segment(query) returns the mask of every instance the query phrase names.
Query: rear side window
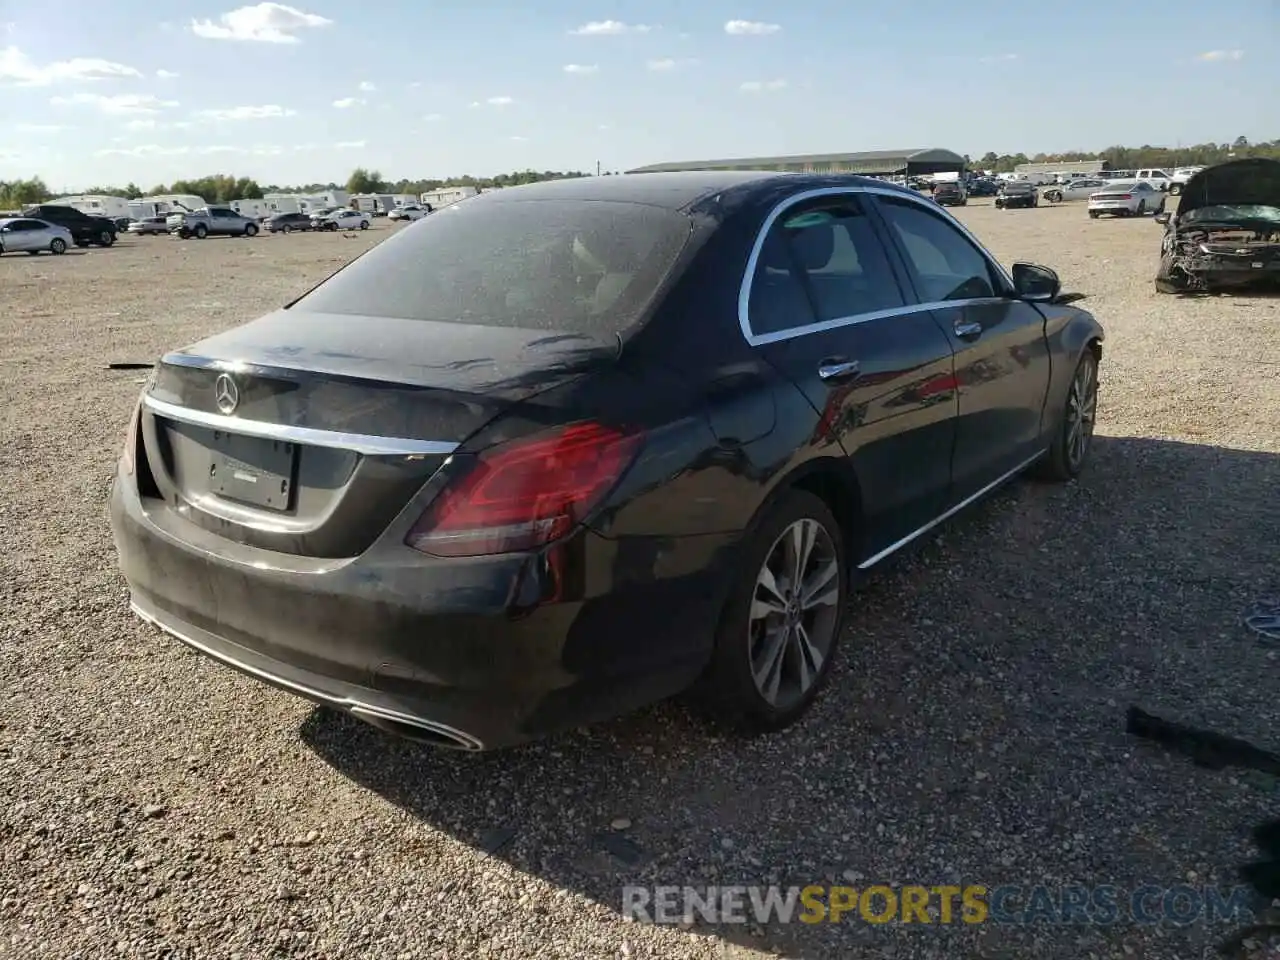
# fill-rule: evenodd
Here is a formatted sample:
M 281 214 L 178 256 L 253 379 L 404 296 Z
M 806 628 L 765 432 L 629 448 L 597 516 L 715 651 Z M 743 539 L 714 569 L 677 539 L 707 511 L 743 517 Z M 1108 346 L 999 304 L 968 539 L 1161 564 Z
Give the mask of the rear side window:
M 995 285 L 990 264 L 978 248 L 955 227 L 940 216 L 915 203 L 882 197 L 880 201 L 882 212 L 903 249 L 923 302 L 940 302 L 950 300 L 995 297 Z
M 868 217 L 852 197 L 837 202 L 788 210 L 770 227 L 753 274 L 748 312 L 751 331 L 757 335 L 772 334 L 818 322 L 832 321 L 904 306 L 905 302 L 880 241 Z
M 624 201 L 501 200 L 453 205 L 385 241 L 297 301 L 293 308 L 309 312 L 370 316 L 610 335 L 636 324 L 688 241 L 693 227 L 688 217 L 667 209 Z

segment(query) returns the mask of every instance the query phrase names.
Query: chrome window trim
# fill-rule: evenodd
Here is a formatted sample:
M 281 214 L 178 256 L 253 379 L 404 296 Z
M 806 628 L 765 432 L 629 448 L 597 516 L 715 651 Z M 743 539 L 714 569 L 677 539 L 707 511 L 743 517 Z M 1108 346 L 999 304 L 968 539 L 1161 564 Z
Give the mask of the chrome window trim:
M 448 456 L 457 449 L 458 443 L 358 434 L 259 421 L 196 410 L 159 400 L 149 394 L 143 397 L 143 405 L 154 414 L 176 421 L 206 428 L 302 445 L 340 449 L 368 456 Z
M 812 199 L 867 194 L 901 199 L 941 217 L 970 241 L 1011 291 L 1015 288 L 1012 277 L 999 262 L 995 260 L 971 232 L 952 215 L 929 200 L 901 190 L 861 185 L 857 186 L 818 188 L 802 191 L 779 201 L 770 212 L 756 236 L 739 289 L 738 314 L 740 331 L 749 345 L 760 346 L 864 322 L 928 310 L 1006 301 L 1006 297 L 989 297 L 960 300 L 909 303 L 901 307 L 837 318 L 764 334 L 754 334 L 750 328 L 749 306 L 752 284 L 765 239 L 779 217 L 792 207 Z

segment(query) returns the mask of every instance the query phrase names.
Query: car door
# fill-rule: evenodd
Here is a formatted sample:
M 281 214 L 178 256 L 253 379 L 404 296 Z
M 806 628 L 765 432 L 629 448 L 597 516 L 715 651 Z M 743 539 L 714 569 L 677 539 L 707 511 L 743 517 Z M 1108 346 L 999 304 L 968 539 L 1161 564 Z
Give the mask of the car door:
M 959 396 L 955 447 L 952 465 L 952 502 L 960 502 L 1015 471 L 1041 452 L 1041 416 L 1050 380 L 1050 356 L 1045 331 L 1045 318 L 1034 306 L 1014 297 L 1011 279 L 960 225 L 943 212 L 906 197 L 878 195 L 877 208 L 888 227 L 920 301 L 928 303 L 954 350 Z
M 17 219 L 9 223 L 6 228 L 4 240 L 4 249 L 8 252 L 30 251 L 40 249 L 40 240 L 44 234 L 42 227 L 37 221 L 29 219 Z
M 955 431 L 956 399 L 951 344 L 930 310 L 913 303 L 904 274 L 891 261 L 883 231 L 869 213 L 866 193 L 828 191 L 778 210 L 757 242 L 743 327 L 751 343 L 802 391 L 819 415 L 812 442 L 837 444 L 858 477 L 868 535 L 864 557 L 872 557 L 929 522 L 941 512 L 950 483 L 950 460 Z

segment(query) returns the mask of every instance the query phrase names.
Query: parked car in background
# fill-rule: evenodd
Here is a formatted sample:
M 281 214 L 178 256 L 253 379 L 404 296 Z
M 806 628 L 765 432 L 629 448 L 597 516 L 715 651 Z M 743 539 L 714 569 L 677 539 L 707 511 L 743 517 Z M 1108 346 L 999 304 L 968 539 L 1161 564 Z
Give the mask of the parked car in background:
M 1262 158 L 1245 158 L 1203 168 L 1186 182 L 1176 213 L 1156 217 L 1166 226 L 1161 245 L 1161 262 L 1154 282 L 1158 292 L 1171 293 L 1280 286 L 1280 161 Z
M 993 179 L 984 177 L 972 179 L 968 185 L 968 192 L 970 197 L 993 197 L 998 193 L 999 187 L 998 182 Z
M 313 221 L 309 215 L 298 212 L 277 214 L 270 217 L 264 222 L 265 229 L 271 233 L 290 233 L 294 231 L 309 231 L 313 229 Z
M 1059 203 L 1067 201 L 1086 200 L 1094 193 L 1108 185 L 1107 181 L 1100 179 L 1077 179 L 1060 186 L 1054 186 L 1044 191 L 1043 196 L 1046 200 L 1052 203 Z
M 1005 180 L 1001 184 L 994 202 L 996 207 L 1000 209 L 1010 209 L 1016 207 L 1038 207 L 1039 195 L 1038 187 L 1026 180 Z
M 1108 183 L 1105 187 L 1091 194 L 1088 200 L 1088 215 L 1095 219 L 1105 213 L 1117 216 L 1142 216 L 1148 213 L 1159 214 L 1165 210 L 1166 196 L 1146 181 L 1135 180 Z
M 116 241 L 118 231 L 114 221 L 108 218 L 86 214 L 72 207 L 52 204 L 42 204 L 29 207 L 23 210 L 23 217 L 37 219 L 68 229 L 76 246 L 86 247 L 92 244 L 110 248 Z
M 346 230 L 368 230 L 370 225 L 371 215 L 357 210 L 347 209 L 340 209 L 321 217 L 313 218 L 314 228 L 327 231 Z
M 1168 191 L 1172 195 L 1180 195 L 1187 181 L 1197 173 L 1204 169 L 1204 166 L 1188 166 L 1175 169 L 1171 178 Z
M 126 231 L 132 234 L 139 235 L 168 234 L 168 229 L 165 216 L 153 216 L 131 221 Z
M 24 217 L 0 219 L 0 254 L 6 253 L 23 252 L 33 255 L 46 251 L 56 255 L 64 254 L 74 240 L 70 231 L 65 227 L 35 218 Z
M 1147 182 L 1155 189 L 1162 192 L 1168 191 L 1172 181 L 1171 175 L 1162 169 L 1154 168 L 1146 168 L 1137 170 L 1133 179 Z
M 394 209 L 389 213 L 388 218 L 393 221 L 414 221 L 422 218 L 426 216 L 428 211 L 419 206 L 410 204 Z
M 134 612 L 210 658 L 409 738 L 470 751 L 503 746 L 621 714 L 695 685 L 700 705 L 746 731 L 780 730 L 804 715 L 830 674 L 856 577 L 1026 470 L 1060 481 L 1078 476 L 1091 451 L 1103 330 L 1091 314 L 1065 303 L 1054 271 L 1024 262 L 1007 270 L 950 214 L 916 192 L 860 176 L 690 171 L 581 178 L 490 191 L 391 236 L 283 308 L 160 358 L 132 416 L 109 500 L 113 534 Z
M 210 206 L 191 211 L 182 211 L 171 213 L 166 217 L 166 226 L 169 233 L 176 234 L 183 239 L 191 237 L 203 239 L 209 236 L 234 236 L 253 237 L 260 231 L 256 220 L 242 215 L 228 207 Z
M 935 184 L 933 194 L 934 201 L 943 206 L 963 206 L 967 204 L 968 194 L 964 184 L 958 181 L 940 181 Z

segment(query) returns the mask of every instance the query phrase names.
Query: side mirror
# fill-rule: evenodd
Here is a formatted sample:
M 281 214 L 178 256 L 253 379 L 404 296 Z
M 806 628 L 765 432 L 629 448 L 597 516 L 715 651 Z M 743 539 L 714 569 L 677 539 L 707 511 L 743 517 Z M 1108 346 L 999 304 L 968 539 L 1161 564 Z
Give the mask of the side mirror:
M 1164 212 L 1156 215 L 1154 219 L 1157 224 L 1168 225 L 1171 221 L 1172 214 L 1168 212 Z
M 1044 266 L 1023 262 L 1013 264 L 1011 272 L 1016 292 L 1020 299 L 1031 302 L 1052 302 L 1061 292 L 1061 282 L 1055 271 Z

